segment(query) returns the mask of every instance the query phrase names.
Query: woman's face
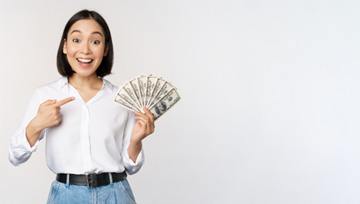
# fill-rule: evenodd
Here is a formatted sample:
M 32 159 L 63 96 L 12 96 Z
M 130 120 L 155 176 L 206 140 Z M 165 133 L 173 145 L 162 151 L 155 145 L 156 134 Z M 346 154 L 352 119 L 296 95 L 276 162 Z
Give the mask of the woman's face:
M 83 19 L 85 20 L 80 20 L 74 23 L 69 30 L 66 41 L 64 42 L 63 53 L 66 54 L 68 61 L 74 72 L 78 75 L 83 77 L 87 77 L 96 74 L 95 72 L 101 63 L 103 58 L 106 54 L 105 45 L 105 37 L 101 27 L 95 20 L 89 19 Z

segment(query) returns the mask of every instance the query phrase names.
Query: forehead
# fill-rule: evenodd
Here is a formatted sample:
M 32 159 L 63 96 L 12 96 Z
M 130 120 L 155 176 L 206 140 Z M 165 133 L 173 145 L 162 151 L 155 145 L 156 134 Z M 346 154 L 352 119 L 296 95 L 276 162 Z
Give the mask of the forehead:
M 83 19 L 77 21 L 71 26 L 69 30 L 68 35 L 72 33 L 79 33 L 87 35 L 98 33 L 100 33 L 104 36 L 103 30 L 100 24 L 95 21 L 96 20 L 90 19 Z M 75 31 L 77 32 L 74 32 Z

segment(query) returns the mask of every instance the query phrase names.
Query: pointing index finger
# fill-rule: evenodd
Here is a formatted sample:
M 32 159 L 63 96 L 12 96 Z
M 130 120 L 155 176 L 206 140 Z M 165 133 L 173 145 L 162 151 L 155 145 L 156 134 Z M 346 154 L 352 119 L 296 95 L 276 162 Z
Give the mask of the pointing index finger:
M 56 102 L 55 106 L 59 107 L 74 100 L 76 98 L 74 97 L 70 97 L 63 99 Z

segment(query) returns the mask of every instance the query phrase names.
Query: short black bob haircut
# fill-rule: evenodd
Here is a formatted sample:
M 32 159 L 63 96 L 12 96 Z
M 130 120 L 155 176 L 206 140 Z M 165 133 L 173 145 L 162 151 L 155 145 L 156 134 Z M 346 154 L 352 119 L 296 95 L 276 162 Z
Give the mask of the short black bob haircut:
M 69 64 L 65 54 L 63 52 L 63 48 L 65 40 L 66 41 L 69 30 L 73 24 L 80 20 L 86 19 L 90 19 L 94 20 L 102 27 L 105 37 L 105 51 L 107 51 L 106 57 L 104 56 L 102 61 L 96 71 L 97 76 L 102 78 L 107 75 L 111 74 L 112 67 L 113 63 L 113 47 L 111 35 L 109 28 L 105 20 L 100 14 L 95 11 L 86 10 L 86 9 L 78 12 L 71 17 L 67 23 L 64 29 L 61 39 L 57 54 L 57 67 L 58 71 L 61 75 L 66 77 L 70 77 L 74 72 Z

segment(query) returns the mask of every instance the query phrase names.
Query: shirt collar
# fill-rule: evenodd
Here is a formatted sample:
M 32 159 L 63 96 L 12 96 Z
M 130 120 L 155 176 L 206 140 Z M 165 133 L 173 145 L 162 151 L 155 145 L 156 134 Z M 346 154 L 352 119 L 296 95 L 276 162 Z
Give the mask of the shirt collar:
M 61 77 L 58 82 L 59 82 L 58 85 L 59 83 L 59 88 L 62 88 L 68 84 L 68 78 L 66 77 Z
M 69 84 L 68 79 L 67 77 L 61 77 L 58 82 L 60 90 L 62 88 L 63 88 Z M 112 87 L 110 82 L 107 80 L 103 78 L 102 77 L 103 83 L 103 85 L 101 89 L 109 90 L 111 93 L 111 87 Z

